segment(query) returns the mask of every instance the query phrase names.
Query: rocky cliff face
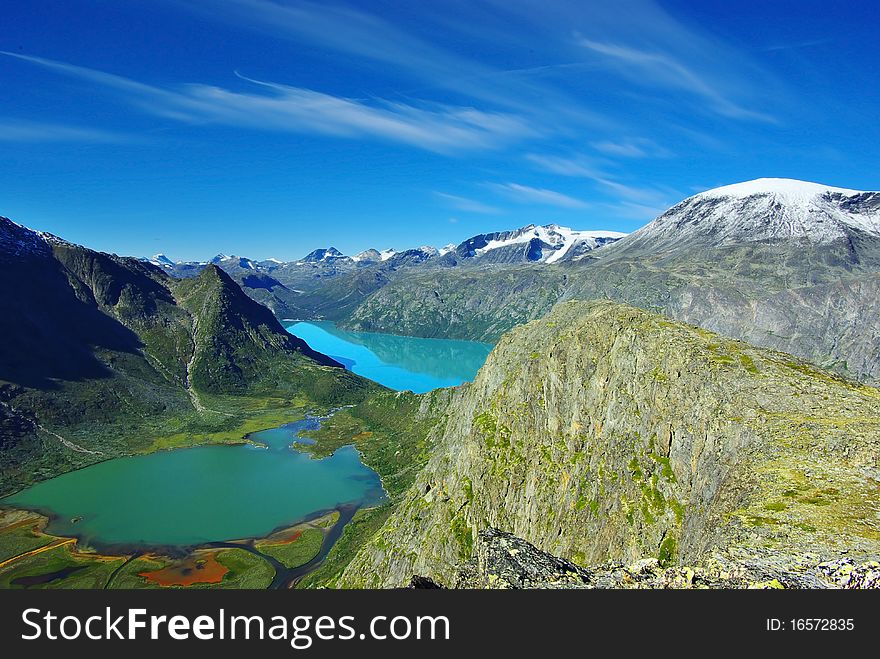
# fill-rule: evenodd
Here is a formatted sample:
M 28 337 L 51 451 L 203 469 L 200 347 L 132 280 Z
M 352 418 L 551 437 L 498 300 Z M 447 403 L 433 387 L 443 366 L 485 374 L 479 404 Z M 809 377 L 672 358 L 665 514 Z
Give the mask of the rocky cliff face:
M 842 379 L 787 355 L 759 349 L 631 307 L 608 303 L 567 302 L 556 306 L 550 314 L 504 335 L 473 383 L 460 389 L 452 401 L 445 430 L 428 464 L 393 515 L 351 563 L 339 583 L 344 586 L 400 586 L 419 574 L 444 584 L 454 584 L 459 567 L 471 559 L 478 532 L 491 526 L 515 534 L 538 547 L 584 567 L 608 560 L 631 561 L 653 556 L 662 564 L 697 562 L 716 550 L 738 557 L 757 554 L 836 556 L 841 550 L 872 557 L 880 553 L 877 494 L 880 487 L 880 392 Z

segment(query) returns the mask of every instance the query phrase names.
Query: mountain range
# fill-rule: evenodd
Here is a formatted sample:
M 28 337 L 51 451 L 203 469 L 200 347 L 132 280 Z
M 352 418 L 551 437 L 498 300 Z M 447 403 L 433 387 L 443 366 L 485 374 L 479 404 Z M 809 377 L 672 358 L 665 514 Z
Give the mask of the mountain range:
M 626 234 L 610 231 L 577 231 L 551 224 L 544 226 L 529 225 L 515 230 L 476 235 L 456 245 L 448 245 L 442 248 L 423 246 L 399 251 L 368 249 L 352 256 L 345 255 L 333 247 L 314 250 L 299 260 L 286 262 L 273 259 L 258 261 L 244 257 L 220 254 L 206 262 L 174 262 L 161 253 L 148 260 L 175 277 L 193 276 L 210 263 L 221 267 L 234 278 L 251 297 L 270 308 L 281 318 L 311 318 L 343 320 L 369 296 L 396 279 L 425 270 L 432 272 L 439 269 L 470 269 L 485 266 L 510 266 L 518 264 L 549 264 L 578 261 L 593 250 L 619 240 Z
M 400 265 L 412 259 L 422 262 L 430 260 L 439 261 L 444 265 L 529 262 L 536 263 L 550 263 L 577 260 L 593 249 L 612 243 L 624 237 L 625 233 L 610 231 L 577 231 L 554 224 L 539 226 L 532 224 L 518 229 L 476 235 L 456 245 L 450 244 L 440 248 L 425 246 L 398 251 L 391 249 L 379 250 L 370 248 L 352 256 L 345 255 L 334 247 L 316 249 L 300 259 L 288 262 L 272 259 L 257 261 L 243 257 L 220 254 L 205 262 L 174 262 L 164 254 L 157 254 L 146 260 L 160 267 L 183 274 L 211 263 L 255 271 L 270 272 L 294 264 L 340 264 L 368 266 L 392 261 L 392 265 Z

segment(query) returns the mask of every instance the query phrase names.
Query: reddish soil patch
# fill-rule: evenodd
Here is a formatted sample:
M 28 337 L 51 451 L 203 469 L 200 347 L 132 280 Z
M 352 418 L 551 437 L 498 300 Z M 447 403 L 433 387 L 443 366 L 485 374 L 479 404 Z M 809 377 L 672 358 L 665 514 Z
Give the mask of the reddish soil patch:
M 189 557 L 182 561 L 159 570 L 139 573 L 139 575 L 147 580 L 162 586 L 188 586 L 198 583 L 207 583 L 211 584 L 221 582 L 224 576 L 230 570 L 216 560 L 217 552 Z
M 285 540 L 278 544 L 290 544 L 296 542 L 300 538 L 302 534 L 302 530 L 296 530 Z

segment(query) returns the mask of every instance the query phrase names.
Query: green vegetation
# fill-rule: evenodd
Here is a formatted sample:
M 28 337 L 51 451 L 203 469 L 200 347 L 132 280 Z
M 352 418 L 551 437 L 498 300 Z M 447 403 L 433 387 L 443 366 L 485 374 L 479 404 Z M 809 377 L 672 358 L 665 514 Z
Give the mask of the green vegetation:
M 106 587 L 112 589 L 159 589 L 163 587 L 155 583 L 147 581 L 140 573 L 157 571 L 167 567 L 173 562 L 170 558 L 152 555 L 137 556 L 123 565 L 114 575 Z
M 225 589 L 264 589 L 268 587 L 275 575 L 274 568 L 263 559 L 243 549 L 227 549 L 218 553 L 217 560 L 230 570 L 224 577 L 222 581 L 217 587 Z
M 676 557 L 676 548 L 677 544 L 675 539 L 672 535 L 668 535 L 663 540 L 659 548 L 658 559 L 661 566 L 668 566 L 672 564 Z
M 103 588 L 114 571 L 125 562 L 126 557 L 105 557 L 71 551 L 72 542 L 18 560 L 0 569 L 0 588 L 43 588 L 48 589 L 61 588 L 86 589 Z M 14 583 L 18 580 L 38 579 L 46 578 L 46 583 Z M 51 577 L 58 574 L 57 578 Z
M 50 544 L 55 538 L 44 534 L 34 528 L 42 525 L 39 520 L 32 517 L 28 517 L 17 524 L 13 524 L 5 528 L 0 529 L 0 563 L 28 551 Z
M 472 531 L 463 515 L 459 514 L 454 517 L 451 524 L 451 530 L 454 538 L 458 545 L 459 555 L 462 559 L 466 560 L 471 556 L 473 549 L 473 544 L 474 540 Z
M 317 529 L 307 528 L 302 530 L 300 535 L 294 540 L 280 543 L 267 542 L 257 543 L 257 550 L 276 559 L 286 566 L 292 568 L 305 564 L 317 555 L 321 547 L 324 537 L 324 533 Z
M 419 412 L 424 398 L 407 392 L 396 393 L 385 390 L 364 400 L 352 407 L 340 410 L 323 422 L 320 429 L 301 433 L 316 442 L 301 448 L 318 457 L 329 455 L 343 445 L 354 444 L 361 454 L 363 462 L 378 473 L 385 489 L 393 499 L 403 493 L 413 482 L 420 469 L 427 461 L 433 446 L 429 436 L 444 411 L 444 405 L 429 398 L 430 408 L 426 413 Z
M 297 588 L 333 587 L 342 573 L 358 552 L 377 532 L 388 518 L 394 508 L 390 504 L 376 508 L 358 510 L 320 567 L 306 576 L 297 584 Z

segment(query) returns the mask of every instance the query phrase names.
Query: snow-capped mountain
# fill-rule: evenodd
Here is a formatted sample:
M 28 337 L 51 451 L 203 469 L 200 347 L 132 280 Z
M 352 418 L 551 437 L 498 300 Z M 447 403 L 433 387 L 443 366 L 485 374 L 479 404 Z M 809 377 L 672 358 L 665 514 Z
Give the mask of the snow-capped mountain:
M 16 257 L 26 254 L 37 254 L 46 255 L 51 251 L 48 238 L 52 235 L 41 232 L 34 231 L 7 218 L 0 216 L 0 259 L 5 256 Z
M 627 234 L 611 231 L 579 231 L 553 224 L 538 226 L 533 224 L 516 230 L 477 235 L 465 241 L 455 248 L 456 255 L 463 259 L 473 259 L 488 263 L 532 262 L 551 263 L 577 259 L 592 250 L 622 239 Z
M 250 270 L 257 270 L 257 264 L 251 259 L 234 255 L 226 255 L 221 253 L 210 260 L 210 263 L 221 266 L 236 266 L 243 269 Z
M 577 260 L 593 250 L 621 239 L 627 234 L 610 231 L 579 231 L 553 224 L 542 226 L 532 224 L 518 229 L 477 235 L 457 244 L 451 243 L 439 249 L 428 245 L 403 250 L 370 248 L 352 256 L 346 255 L 334 247 L 320 248 L 295 261 L 282 261 L 274 258 L 258 261 L 234 255 L 218 254 L 207 262 L 190 262 L 174 261 L 164 254 L 157 254 L 149 259 L 144 259 L 176 276 L 192 276 L 208 263 L 219 265 L 230 273 L 242 270 L 270 273 L 286 272 L 291 275 L 297 269 L 313 272 L 315 268 L 331 267 L 335 271 L 345 271 L 356 268 L 380 267 L 393 270 L 402 267 L 436 263 L 445 267 L 469 264 L 518 263 L 552 263 Z
M 174 266 L 174 262 L 165 255 L 160 253 L 152 256 L 149 261 L 153 264 L 162 267 L 170 268 Z
M 614 251 L 626 249 L 636 245 L 660 251 L 696 247 L 718 247 L 731 244 L 754 243 L 779 243 L 804 241 L 814 244 L 830 243 L 860 234 L 880 237 L 880 193 L 844 189 L 791 179 L 764 178 L 721 187 L 697 194 L 677 204 L 621 243 Z
M 355 262 L 377 262 L 381 260 L 381 253 L 375 249 L 372 248 L 365 250 L 352 257 Z
M 328 248 L 316 249 L 308 254 L 299 261 L 301 263 L 331 263 L 341 259 L 351 260 L 351 257 L 348 257 L 334 247 L 330 247 Z

